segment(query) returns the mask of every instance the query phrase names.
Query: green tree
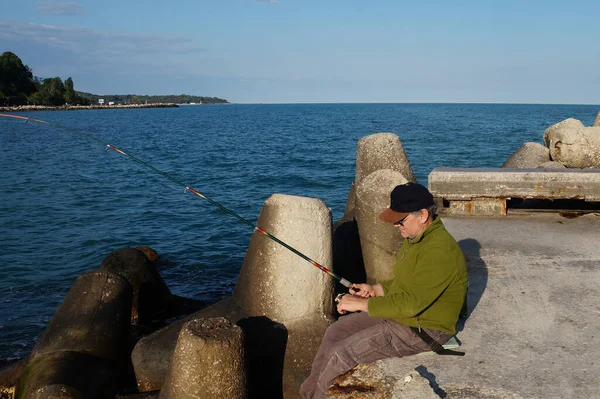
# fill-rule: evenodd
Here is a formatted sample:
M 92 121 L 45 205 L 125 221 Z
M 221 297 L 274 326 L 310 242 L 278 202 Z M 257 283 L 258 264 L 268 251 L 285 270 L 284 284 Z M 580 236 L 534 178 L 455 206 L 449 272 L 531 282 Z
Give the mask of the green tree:
M 65 104 L 65 88 L 63 82 L 58 76 L 54 78 L 48 78 L 44 79 L 39 89 L 39 91 L 30 96 L 29 101 L 34 104 L 41 105 L 48 105 L 59 106 Z
M 0 101 L 9 105 L 19 105 L 27 102 L 27 96 L 35 92 L 36 89 L 33 78 L 33 74 L 28 66 L 23 64 L 20 58 L 11 52 L 4 52 L 0 57 Z
M 76 101 L 76 93 L 75 93 L 73 81 L 71 77 L 70 77 L 65 80 L 64 85 L 65 92 L 64 95 L 64 99 L 66 103 L 70 104 L 74 104 Z

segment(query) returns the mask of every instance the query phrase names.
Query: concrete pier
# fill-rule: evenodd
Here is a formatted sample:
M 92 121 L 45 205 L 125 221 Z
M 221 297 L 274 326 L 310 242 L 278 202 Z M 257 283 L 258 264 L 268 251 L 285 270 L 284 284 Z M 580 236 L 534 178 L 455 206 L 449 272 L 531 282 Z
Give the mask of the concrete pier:
M 368 397 L 386 397 L 397 399 L 424 397 L 412 395 L 409 385 L 401 392 L 395 388 L 403 386 L 405 376 L 416 370 L 430 381 L 431 385 L 451 398 L 515 399 L 526 398 L 600 398 L 600 385 L 597 380 L 600 370 L 600 304 L 597 293 L 600 286 L 600 213 L 588 214 L 575 219 L 567 219 L 555 214 L 533 213 L 500 217 L 444 217 L 443 222 L 462 248 L 467 260 L 470 287 L 468 295 L 469 317 L 460 324 L 457 336 L 466 355 L 462 357 L 430 355 L 393 358 L 358 367 L 354 372 L 354 378 L 347 379 L 352 385 L 333 397 L 339 399 L 360 398 L 360 390 L 375 386 L 375 381 L 388 380 L 388 391 L 370 391 Z
M 429 189 L 434 196 L 448 203 L 450 213 L 456 215 L 507 215 L 506 201 L 513 198 L 550 200 L 563 199 L 583 200 L 589 202 L 600 202 L 600 169 L 516 169 L 494 168 L 436 168 L 429 174 Z

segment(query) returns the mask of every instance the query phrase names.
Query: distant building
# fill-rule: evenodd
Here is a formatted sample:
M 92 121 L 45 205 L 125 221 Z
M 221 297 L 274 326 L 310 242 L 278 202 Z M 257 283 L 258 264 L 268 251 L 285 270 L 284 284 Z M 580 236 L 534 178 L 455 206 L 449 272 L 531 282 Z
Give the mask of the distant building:
M 105 103 L 104 99 L 98 99 L 98 104 L 100 105 L 104 105 L 104 101 Z
M 110 106 L 114 105 L 115 103 L 112 101 L 111 101 L 107 104 Z

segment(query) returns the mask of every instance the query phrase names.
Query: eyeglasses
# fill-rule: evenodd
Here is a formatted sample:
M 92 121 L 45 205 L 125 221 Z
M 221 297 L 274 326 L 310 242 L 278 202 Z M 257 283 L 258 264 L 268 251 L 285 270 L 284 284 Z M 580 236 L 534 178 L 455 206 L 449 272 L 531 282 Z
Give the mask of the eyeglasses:
M 410 215 L 410 213 L 402 219 L 393 223 L 394 226 L 400 226 L 404 227 L 404 223 L 406 220 Z

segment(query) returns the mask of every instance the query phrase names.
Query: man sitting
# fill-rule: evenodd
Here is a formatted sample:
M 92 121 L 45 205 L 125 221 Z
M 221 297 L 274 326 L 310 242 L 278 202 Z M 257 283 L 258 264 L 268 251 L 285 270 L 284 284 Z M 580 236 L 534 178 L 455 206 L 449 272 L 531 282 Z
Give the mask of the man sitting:
M 372 285 L 368 284 L 354 284 L 349 288 L 350 295 L 344 295 L 338 300 L 337 309 L 339 313 L 357 312 L 341 317 L 327 329 L 312 366 L 311 374 L 300 388 L 300 394 L 305 398 L 324 399 L 334 378 L 350 370 L 358 364 L 371 362 L 388 357 L 401 357 L 432 350 L 440 354 L 463 354 L 444 349 L 441 345 L 455 335 L 457 322 L 466 297 L 467 283 L 466 263 L 461 250 L 454 238 L 450 235 L 437 215 L 433 195 L 423 186 L 414 182 L 396 186 L 390 196 L 390 206 L 378 216 L 384 222 L 393 224 L 405 238 L 397 254 L 394 266 L 395 277 L 391 280 Z

